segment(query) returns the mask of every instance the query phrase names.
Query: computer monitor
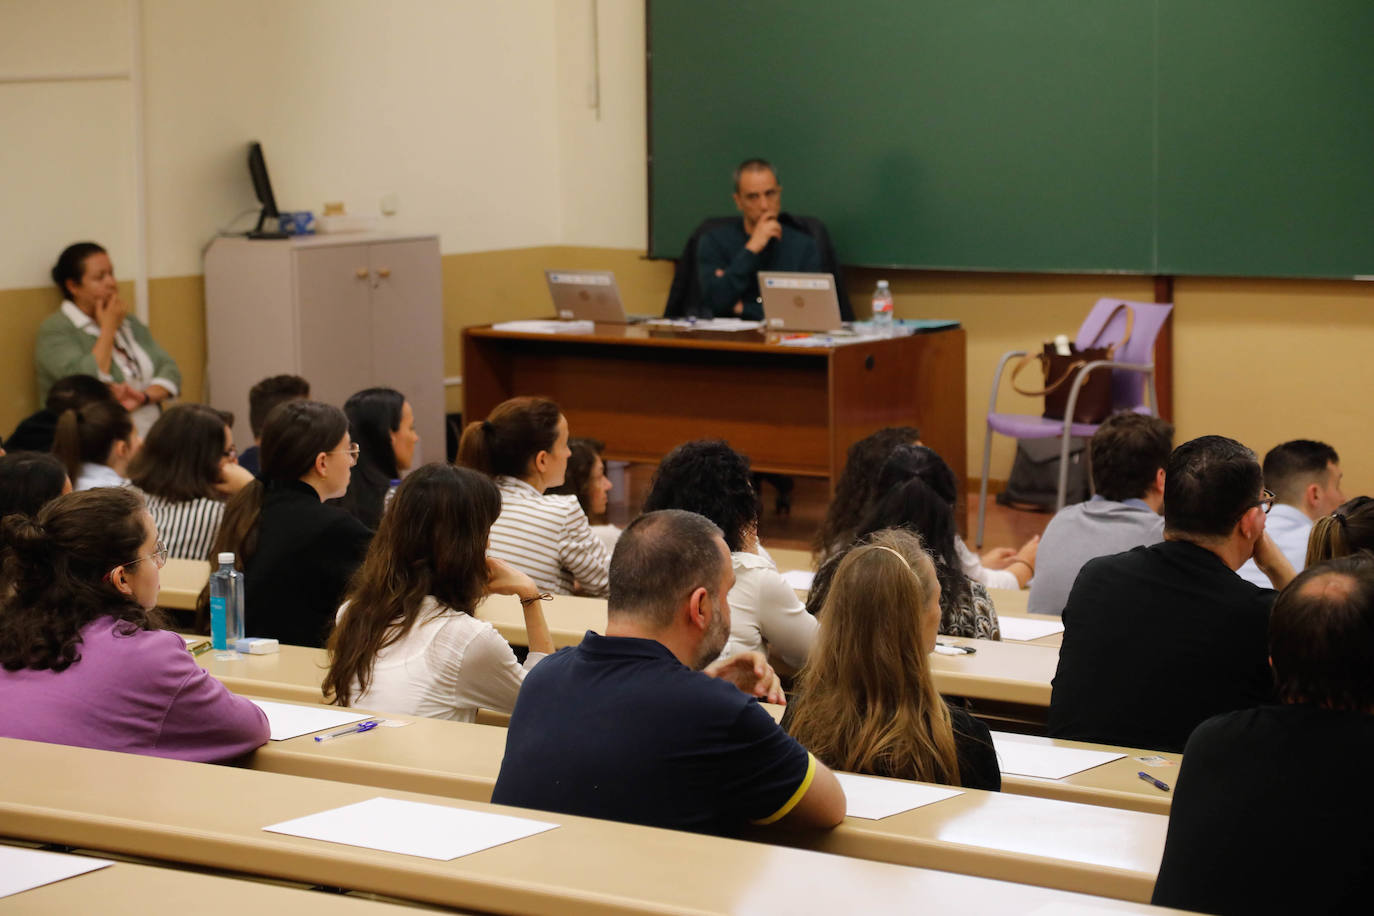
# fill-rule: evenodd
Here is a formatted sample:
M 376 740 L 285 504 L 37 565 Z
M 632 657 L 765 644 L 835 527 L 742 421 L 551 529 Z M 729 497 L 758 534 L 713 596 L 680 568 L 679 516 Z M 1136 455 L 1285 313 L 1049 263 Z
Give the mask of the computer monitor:
M 260 143 L 252 140 L 248 150 L 248 165 L 256 196 L 261 206 L 261 212 L 255 228 L 247 234 L 249 238 L 260 238 L 281 239 L 287 237 L 285 233 L 278 231 L 263 231 L 265 221 L 270 218 L 277 219 L 280 215 L 277 207 Z

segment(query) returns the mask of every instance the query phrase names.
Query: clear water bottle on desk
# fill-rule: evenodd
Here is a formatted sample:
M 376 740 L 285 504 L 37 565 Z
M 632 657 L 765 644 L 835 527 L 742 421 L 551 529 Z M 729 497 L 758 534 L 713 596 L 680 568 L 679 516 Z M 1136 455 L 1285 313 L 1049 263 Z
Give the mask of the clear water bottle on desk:
M 211 574 L 209 582 L 212 647 L 216 650 L 232 649 L 237 642 L 244 637 L 244 575 L 234 568 L 235 558 L 233 552 L 224 552 L 217 555 L 219 568 Z
M 875 334 L 882 337 L 892 337 L 894 328 L 894 300 L 887 280 L 878 280 L 872 299 L 872 323 Z

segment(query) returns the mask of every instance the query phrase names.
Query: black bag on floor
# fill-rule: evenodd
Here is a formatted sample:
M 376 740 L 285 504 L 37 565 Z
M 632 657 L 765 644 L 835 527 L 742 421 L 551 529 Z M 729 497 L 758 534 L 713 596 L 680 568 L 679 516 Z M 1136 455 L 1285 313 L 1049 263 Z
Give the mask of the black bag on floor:
M 1019 440 L 1010 478 L 1004 491 L 996 496 L 997 504 L 1007 506 L 1030 506 L 1053 511 L 1057 500 L 1061 444 L 1058 438 Z M 1065 505 L 1086 501 L 1090 496 L 1086 441 L 1084 437 L 1070 437 L 1069 465 Z

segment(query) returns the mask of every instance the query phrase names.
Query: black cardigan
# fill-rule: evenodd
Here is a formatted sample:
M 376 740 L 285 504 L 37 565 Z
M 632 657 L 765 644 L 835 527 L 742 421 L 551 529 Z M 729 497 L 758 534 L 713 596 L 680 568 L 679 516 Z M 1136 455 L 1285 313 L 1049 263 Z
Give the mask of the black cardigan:
M 261 511 L 257 549 L 245 566 L 245 629 L 248 636 L 277 638 L 282 644 L 321 647 L 325 643 L 350 577 L 361 562 L 373 533 L 350 514 L 334 506 L 323 504 L 314 488 L 300 481 L 278 482 L 268 483 Z

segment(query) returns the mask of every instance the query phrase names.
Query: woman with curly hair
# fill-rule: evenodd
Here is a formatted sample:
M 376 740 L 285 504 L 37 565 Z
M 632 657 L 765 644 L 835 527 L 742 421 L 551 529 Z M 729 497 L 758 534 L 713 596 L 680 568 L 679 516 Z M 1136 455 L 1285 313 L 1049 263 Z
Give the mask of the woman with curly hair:
M 878 474 L 893 450 L 900 445 L 920 444 L 920 430 L 909 425 L 883 428 L 852 444 L 848 450 L 844 467 L 835 486 L 834 496 L 812 544 L 813 560 L 818 566 L 854 541 L 859 523 L 865 511 L 877 493 Z
M 1000 629 L 994 605 L 985 586 L 969 577 L 962 567 L 953 512 L 957 490 L 955 474 L 937 453 L 922 446 L 901 446 L 895 449 L 877 477 L 879 495 L 861 518 L 856 531 L 856 544 L 872 533 L 889 528 L 903 528 L 919 535 L 933 559 L 941 587 L 941 635 L 1000 639 Z M 836 553 L 816 574 L 806 605 L 812 613 L 819 613 L 826 602 L 831 579 L 850 547 Z
M 195 663 L 180 635 L 160 629 L 155 607 L 159 588 L 159 570 L 167 557 L 140 494 L 128 488 L 98 488 L 61 496 L 46 505 L 34 519 L 13 514 L 0 523 L 0 547 L 11 592 L 0 599 L 0 667 L 0 736 L 204 762 L 228 760 L 260 747 L 270 737 L 266 716 L 251 701 L 234 695 Z
M 816 637 L 818 626 L 770 561 L 760 554 L 758 540 L 759 500 L 751 482 L 749 460 L 720 440 L 698 440 L 678 446 L 664 458 L 654 476 L 643 510 L 679 509 L 694 512 L 718 525 L 731 552 L 735 583 L 727 595 L 731 613 L 731 636 L 720 656 L 724 659 L 743 651 L 772 652 L 793 669 L 801 666 Z

